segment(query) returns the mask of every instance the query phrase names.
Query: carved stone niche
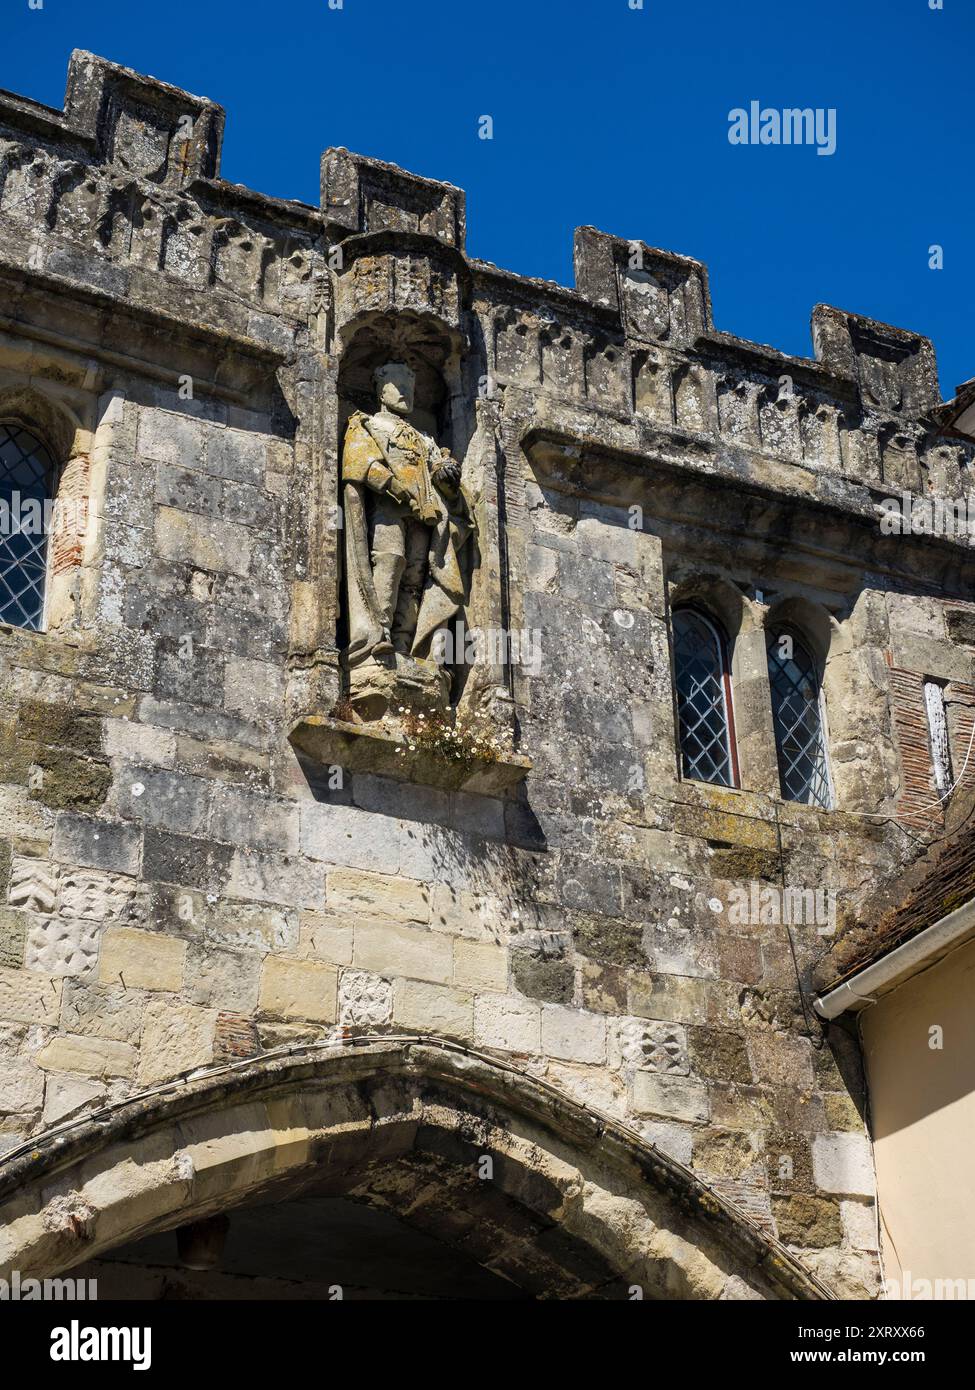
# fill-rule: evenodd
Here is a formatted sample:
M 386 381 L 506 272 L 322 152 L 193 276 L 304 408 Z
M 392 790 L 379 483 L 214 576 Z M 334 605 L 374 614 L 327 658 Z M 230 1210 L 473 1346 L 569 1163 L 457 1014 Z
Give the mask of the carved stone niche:
M 494 626 L 503 607 L 495 590 L 501 566 L 484 553 L 498 534 L 483 470 L 495 447 L 466 383 L 477 379 L 472 364 L 465 364 L 466 339 L 460 329 L 432 313 L 366 310 L 339 326 L 336 429 L 339 597 L 336 643 L 340 658 L 342 694 L 333 709 L 307 712 L 292 731 L 292 745 L 313 761 L 451 789 L 498 793 L 524 776 L 530 764 L 512 750 L 512 705 L 493 673 L 471 663 L 470 633 Z M 399 259 L 391 274 L 404 275 Z
M 441 322 L 447 332 L 463 336 L 464 308 L 469 299 L 471 279 L 469 268 L 461 253 L 430 236 L 384 231 L 348 236 L 333 255 L 338 263 L 335 287 L 335 323 L 345 340 L 364 315 L 393 314 L 427 317 Z

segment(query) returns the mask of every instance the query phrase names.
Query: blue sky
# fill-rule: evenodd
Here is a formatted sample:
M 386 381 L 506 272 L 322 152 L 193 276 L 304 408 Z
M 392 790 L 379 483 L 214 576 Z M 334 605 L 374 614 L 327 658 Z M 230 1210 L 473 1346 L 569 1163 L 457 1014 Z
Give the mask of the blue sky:
M 228 110 L 223 175 L 268 193 L 317 203 L 319 152 L 338 144 L 459 185 L 468 191 L 468 252 L 520 272 L 572 284 L 572 229 L 585 223 L 707 261 L 718 328 L 795 353 L 810 355 L 809 314 L 815 302 L 826 302 L 930 335 L 935 342 L 944 394 L 975 373 L 975 343 L 970 341 L 975 281 L 972 157 L 975 15 L 973 0 L 945 0 L 939 12 L 926 0 L 733 0 L 619 0 L 343 0 L 339 10 L 324 0 L 149 0 L 47 0 L 35 11 L 23 0 L 5 0 L 0 86 L 60 107 L 70 49 L 79 46 L 216 100 Z M 828 158 L 805 146 L 734 146 L 728 142 L 729 112 L 756 99 L 766 107 L 836 108 L 837 150 Z M 928 247 L 944 248 L 944 270 L 929 270 Z M 494 119 L 494 140 L 477 138 L 482 114 Z

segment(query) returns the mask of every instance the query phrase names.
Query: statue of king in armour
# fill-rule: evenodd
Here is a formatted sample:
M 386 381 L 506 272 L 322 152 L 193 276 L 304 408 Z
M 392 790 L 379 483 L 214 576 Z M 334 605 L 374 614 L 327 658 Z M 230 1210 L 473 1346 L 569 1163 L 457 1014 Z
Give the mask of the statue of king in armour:
M 388 362 L 374 372 L 378 410 L 370 416 L 356 410 L 348 421 L 342 463 L 349 638 L 347 654 L 355 703 L 357 688 L 382 686 L 385 670 L 387 694 L 393 695 L 396 680 L 409 686 L 437 686 L 437 703 L 446 702 L 447 674 L 430 659 L 432 638 L 463 606 L 467 591 L 466 565 L 473 528 L 471 509 L 460 482 L 460 465 L 409 420 L 414 407 L 415 373 L 405 362 Z

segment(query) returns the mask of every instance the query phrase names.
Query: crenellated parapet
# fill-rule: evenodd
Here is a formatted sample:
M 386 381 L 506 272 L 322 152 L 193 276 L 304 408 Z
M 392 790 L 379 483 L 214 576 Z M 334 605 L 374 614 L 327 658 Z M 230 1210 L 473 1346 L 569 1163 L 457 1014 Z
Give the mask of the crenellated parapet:
M 973 453 L 964 439 L 945 440 L 931 413 L 940 402 L 933 346 L 925 337 L 819 304 L 812 316 L 813 358 L 793 357 L 714 329 L 707 268 L 696 260 L 582 227 L 575 237 L 576 290 L 514 274 L 467 257 L 464 191 L 336 147 L 321 157 L 321 208 L 266 197 L 219 178 L 224 111 L 214 103 L 80 51 L 72 56 L 63 111 L 11 95 L 0 96 L 0 265 L 22 265 L 26 237 L 28 271 L 263 350 L 282 361 L 293 355 L 310 326 L 315 340 L 330 349 L 370 316 L 398 313 L 441 320 L 487 393 L 511 387 L 625 421 L 637 435 L 649 429 L 704 440 L 717 452 L 743 450 L 873 487 L 959 495 L 969 487 Z
M 22 270 L 26 240 L 29 272 L 171 317 L 184 325 L 224 333 L 286 354 L 292 347 L 296 325 L 306 323 L 321 267 L 321 219 L 313 208 L 254 195 L 218 178 L 224 113 L 216 104 L 79 51 L 72 56 L 63 113 L 6 95 L 0 99 L 0 254 L 3 264 Z

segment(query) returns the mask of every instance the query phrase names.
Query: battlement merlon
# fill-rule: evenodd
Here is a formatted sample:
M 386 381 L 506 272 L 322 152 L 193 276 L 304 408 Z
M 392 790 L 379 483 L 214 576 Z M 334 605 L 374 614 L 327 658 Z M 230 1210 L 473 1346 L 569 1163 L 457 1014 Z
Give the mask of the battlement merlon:
M 207 185 L 210 203 L 224 216 L 257 212 L 274 223 L 300 225 L 311 237 L 322 231 L 332 243 L 369 231 L 408 232 L 431 237 L 465 255 L 466 214 L 464 190 L 340 148 L 326 149 L 321 162 L 321 212 L 299 202 L 270 198 L 219 178 L 224 110 L 213 102 L 78 49 L 70 59 L 63 111 L 0 90 L 0 125 L 57 146 L 62 153 L 173 189 Z M 618 326 L 621 336 L 636 343 L 747 357 L 765 369 L 852 384 L 867 410 L 919 417 L 940 405 L 934 347 L 927 337 L 821 304 L 812 313 L 813 358 L 794 357 L 714 329 L 707 266 L 691 258 L 585 227 L 575 231 L 575 291 L 501 270 L 485 262 L 471 261 L 472 268 L 505 279 L 515 286 L 589 306 Z
M 118 166 L 163 184 L 185 183 L 197 176 L 212 178 L 218 174 L 225 115 L 222 108 L 214 102 L 106 60 L 84 50 L 75 50 L 70 57 L 63 111 L 55 109 L 8 92 L 0 92 L 0 122 L 85 153 L 95 162 Z

